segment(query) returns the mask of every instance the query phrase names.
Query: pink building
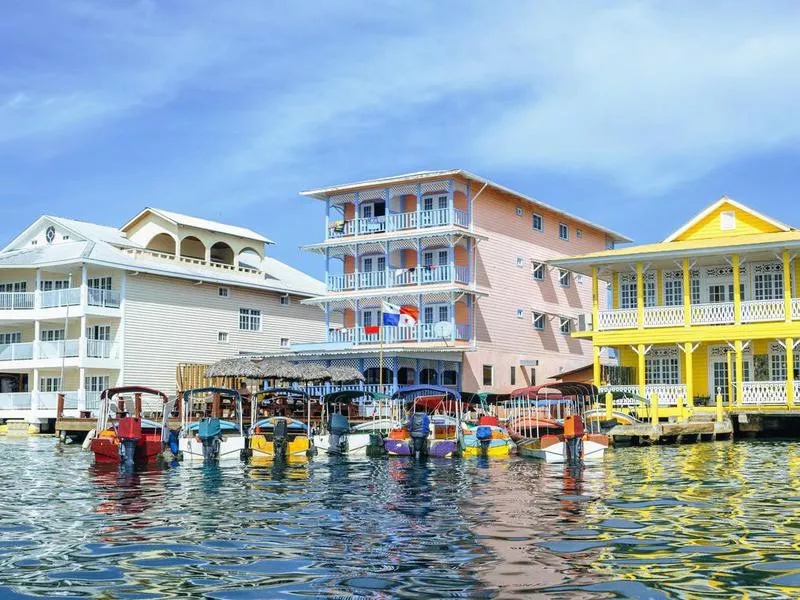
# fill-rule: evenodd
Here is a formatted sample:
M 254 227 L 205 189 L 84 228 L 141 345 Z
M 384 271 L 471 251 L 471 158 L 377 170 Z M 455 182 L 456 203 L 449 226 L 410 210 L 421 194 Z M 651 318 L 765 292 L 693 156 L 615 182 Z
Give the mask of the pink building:
M 327 294 L 303 302 L 318 305 L 326 314 L 327 340 L 311 344 L 292 344 L 287 357 L 297 361 L 308 360 L 356 367 L 364 373 L 370 386 L 381 381 L 390 388 L 417 383 L 429 383 L 456 387 L 468 392 L 506 393 L 515 388 L 545 381 L 548 376 L 592 362 L 591 343 L 570 337 L 578 315 L 592 310 L 592 280 L 547 266 L 547 260 L 607 249 L 629 238 L 463 170 L 422 172 L 312 190 L 302 194 L 326 203 L 325 241 L 304 248 L 325 257 Z M 418 322 L 377 330 L 382 300 L 419 314 Z M 382 345 L 383 377 L 380 371 Z

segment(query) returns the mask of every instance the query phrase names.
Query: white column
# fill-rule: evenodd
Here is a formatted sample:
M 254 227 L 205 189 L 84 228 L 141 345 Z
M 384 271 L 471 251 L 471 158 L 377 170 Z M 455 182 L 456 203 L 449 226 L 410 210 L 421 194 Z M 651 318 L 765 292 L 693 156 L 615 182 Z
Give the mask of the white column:
M 38 319 L 34 321 L 34 329 L 33 352 L 33 358 L 38 360 L 39 356 L 39 348 L 41 332 L 41 324 Z
M 87 306 L 88 302 L 88 269 L 85 263 L 81 265 L 81 273 L 80 296 L 80 303 L 81 307 L 85 310 Z
M 126 294 L 127 282 L 126 271 L 122 270 L 120 277 L 120 307 L 121 317 L 119 323 L 119 329 L 115 337 L 118 344 L 117 361 L 118 359 L 119 369 L 117 385 L 123 385 L 124 380 L 125 358 L 125 337 L 126 315 L 126 303 L 127 305 Z
M 78 409 L 79 413 L 86 410 L 85 385 L 85 368 L 81 367 L 79 369 L 78 396 Z
M 87 328 L 87 318 L 85 314 L 82 314 L 80 321 L 79 349 L 79 364 L 83 364 L 84 361 L 87 357 L 87 336 L 86 332 Z
M 37 268 L 35 271 L 35 288 L 34 293 L 35 302 L 34 306 L 36 310 L 41 308 L 41 293 L 40 289 L 41 285 L 41 269 Z
M 39 369 L 34 367 L 33 372 L 33 380 L 32 385 L 28 386 L 32 389 L 31 396 L 31 407 L 32 411 L 36 411 L 38 408 L 39 379 Z

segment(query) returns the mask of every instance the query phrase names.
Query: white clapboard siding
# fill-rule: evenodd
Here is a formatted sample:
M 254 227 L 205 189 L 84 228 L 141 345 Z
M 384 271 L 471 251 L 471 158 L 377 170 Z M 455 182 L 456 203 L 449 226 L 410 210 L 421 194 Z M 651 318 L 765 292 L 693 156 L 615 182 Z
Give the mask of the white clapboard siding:
M 289 306 L 281 306 L 279 293 L 230 287 L 230 296 L 226 298 L 218 296 L 219 285 L 205 283 L 198 285 L 188 281 L 150 275 L 140 274 L 126 278 L 124 333 L 124 383 L 150 386 L 174 394 L 176 386 L 176 368 L 179 363 L 210 363 L 220 359 L 235 356 L 240 352 L 271 352 L 280 350 L 280 338 L 287 337 L 293 342 L 313 342 L 325 339 L 324 313 L 317 307 L 300 305 L 300 298 L 293 296 Z M 261 309 L 262 313 L 262 332 L 239 331 L 239 308 Z M 218 331 L 229 332 L 229 344 L 218 343 Z

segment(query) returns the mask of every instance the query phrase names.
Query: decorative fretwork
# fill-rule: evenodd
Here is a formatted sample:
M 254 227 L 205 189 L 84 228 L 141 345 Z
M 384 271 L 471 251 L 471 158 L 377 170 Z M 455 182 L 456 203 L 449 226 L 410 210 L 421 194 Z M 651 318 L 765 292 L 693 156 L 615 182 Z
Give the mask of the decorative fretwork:
M 753 265 L 753 272 L 757 274 L 770 273 L 782 273 L 783 267 L 782 263 L 776 262 L 767 262 L 763 263 L 757 263 Z
M 787 389 L 786 382 L 782 381 L 746 381 L 742 383 L 742 401 L 744 405 L 787 405 Z
M 332 195 L 329 199 L 331 206 L 335 206 L 350 203 L 355 203 L 356 197 L 355 193 L 348 193 L 344 194 Z
M 706 324 L 710 325 L 732 323 L 734 322 L 734 304 L 730 302 L 695 304 L 691 306 L 691 324 Z
M 598 328 L 600 331 L 607 330 L 637 328 L 637 309 L 621 309 L 616 310 L 603 311 L 599 313 L 599 319 Z
M 619 278 L 620 283 L 637 283 L 637 276 L 635 272 L 633 273 L 620 273 Z M 653 269 L 643 273 L 643 281 L 648 282 L 652 282 L 656 281 L 657 274 Z
M 683 281 L 683 270 L 673 270 L 671 271 L 666 271 L 662 272 L 662 279 L 669 281 Z M 697 279 L 700 277 L 700 270 L 690 270 L 690 278 Z
M 742 321 L 747 323 L 754 322 L 781 321 L 785 320 L 785 310 L 783 300 L 754 300 L 752 301 L 743 301 L 741 304 L 741 317 Z
M 682 325 L 684 321 L 684 311 L 683 306 L 661 306 L 645 307 L 644 312 L 644 327 L 665 327 Z
M 444 194 L 449 192 L 449 179 L 444 181 L 435 181 L 425 182 L 421 184 L 421 190 L 423 195 L 430 194 Z
M 678 357 L 679 351 L 677 347 L 653 347 L 647 354 L 648 358 L 674 358 Z

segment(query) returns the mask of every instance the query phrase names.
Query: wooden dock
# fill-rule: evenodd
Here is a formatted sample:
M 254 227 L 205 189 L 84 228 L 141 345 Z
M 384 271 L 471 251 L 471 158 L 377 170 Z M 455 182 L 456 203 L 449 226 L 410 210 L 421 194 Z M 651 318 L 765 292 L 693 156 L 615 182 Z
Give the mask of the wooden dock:
M 733 434 L 733 425 L 730 419 L 726 418 L 721 421 L 712 420 L 703 415 L 699 415 L 682 422 L 644 423 L 632 425 L 617 425 L 608 432 L 609 438 L 612 445 L 634 445 L 694 443 L 704 441 L 713 441 L 721 439 L 730 439 Z

